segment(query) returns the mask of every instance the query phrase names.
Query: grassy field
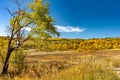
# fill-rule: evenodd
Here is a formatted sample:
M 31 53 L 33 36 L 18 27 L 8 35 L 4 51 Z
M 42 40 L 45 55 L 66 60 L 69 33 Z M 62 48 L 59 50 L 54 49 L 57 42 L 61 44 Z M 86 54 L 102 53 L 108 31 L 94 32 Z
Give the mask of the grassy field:
M 11 66 L 9 69 L 9 73 L 6 75 L 1 75 L 0 80 L 120 80 L 119 75 L 120 77 L 120 50 L 118 49 L 114 49 L 98 50 L 86 52 L 65 51 L 49 52 L 42 52 L 38 50 L 33 50 L 28 50 L 29 54 L 25 59 L 25 68 L 18 71 L 14 69 Z

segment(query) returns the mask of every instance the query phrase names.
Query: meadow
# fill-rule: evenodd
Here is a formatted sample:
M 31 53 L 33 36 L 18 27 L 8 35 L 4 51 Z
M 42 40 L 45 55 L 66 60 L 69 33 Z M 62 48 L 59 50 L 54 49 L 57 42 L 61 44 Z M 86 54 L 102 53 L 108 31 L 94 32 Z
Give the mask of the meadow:
M 10 61 L 10 66 L 6 75 L 0 75 L 0 80 L 120 80 L 120 38 L 105 38 L 101 39 L 90 39 L 86 40 L 82 39 L 53 39 L 34 41 L 30 40 L 27 42 L 20 48 L 16 51 L 13 52 Z M 7 38 L 3 38 L 3 36 L 0 40 L 0 71 L 1 71 L 5 56 L 7 47 Z

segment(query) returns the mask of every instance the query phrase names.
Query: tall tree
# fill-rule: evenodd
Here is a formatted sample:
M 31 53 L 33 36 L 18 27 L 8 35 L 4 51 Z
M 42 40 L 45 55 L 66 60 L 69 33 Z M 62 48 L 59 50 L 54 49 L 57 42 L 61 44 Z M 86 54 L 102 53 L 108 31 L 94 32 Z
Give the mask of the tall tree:
M 8 69 L 9 63 L 9 59 L 11 55 L 11 53 L 15 50 L 16 50 L 26 41 L 30 38 L 34 36 L 35 37 L 44 38 L 48 37 L 52 37 L 54 35 L 58 35 L 59 37 L 59 33 L 55 30 L 57 29 L 53 26 L 53 20 L 49 15 L 49 3 L 47 2 L 43 2 L 43 0 L 33 0 L 33 2 L 29 4 L 29 8 L 28 13 L 26 9 L 25 11 L 25 8 L 22 8 L 23 2 L 24 0 L 20 1 L 22 0 L 14 0 L 14 2 L 17 6 L 17 7 L 16 11 L 12 12 L 11 13 L 10 9 L 6 8 L 6 9 L 13 18 L 10 19 L 10 25 L 8 29 L 10 31 L 7 51 L 6 58 L 3 66 L 2 73 L 2 74 L 6 74 Z M 26 28 L 30 28 L 32 30 L 28 33 L 26 33 Z
M 31 12 L 30 16 L 34 21 L 34 27 L 32 29 L 32 35 L 33 33 L 34 37 L 41 38 L 46 38 L 51 37 L 57 35 L 59 38 L 60 34 L 56 31 L 56 29 L 53 25 L 54 20 L 53 19 L 50 15 L 49 17 L 49 2 L 43 2 L 43 0 L 34 0 L 34 3 L 30 3 L 29 7 L 30 7 Z

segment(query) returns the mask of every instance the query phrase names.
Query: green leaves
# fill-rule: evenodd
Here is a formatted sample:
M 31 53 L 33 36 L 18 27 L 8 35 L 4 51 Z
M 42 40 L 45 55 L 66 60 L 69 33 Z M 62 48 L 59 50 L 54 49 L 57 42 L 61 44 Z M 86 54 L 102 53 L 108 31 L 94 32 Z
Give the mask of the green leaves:
M 43 1 L 41 0 L 34 0 L 34 2 L 32 3 L 30 3 L 29 8 L 30 6 L 31 14 L 30 12 L 31 17 L 33 20 L 34 28 L 32 29 L 32 33 L 34 37 L 45 38 L 51 37 L 57 35 L 58 37 L 59 34 L 56 29 L 53 25 L 54 20 L 53 19 L 50 15 L 49 17 L 49 7 L 48 9 L 49 5 L 49 2 L 43 3 Z
M 11 25 L 14 29 L 14 31 L 21 30 L 23 30 L 21 29 L 29 26 L 31 29 L 31 31 L 29 35 L 32 35 L 32 37 L 43 38 L 54 37 L 52 36 L 57 37 L 60 35 L 57 31 L 55 27 L 53 25 L 54 20 L 53 19 L 49 14 L 49 2 L 43 2 L 43 0 L 34 0 L 33 2 L 29 3 L 29 7 L 30 11 L 28 12 L 25 10 L 23 10 L 16 12 L 16 14 L 14 18 L 11 18 L 10 23 L 10 27 Z

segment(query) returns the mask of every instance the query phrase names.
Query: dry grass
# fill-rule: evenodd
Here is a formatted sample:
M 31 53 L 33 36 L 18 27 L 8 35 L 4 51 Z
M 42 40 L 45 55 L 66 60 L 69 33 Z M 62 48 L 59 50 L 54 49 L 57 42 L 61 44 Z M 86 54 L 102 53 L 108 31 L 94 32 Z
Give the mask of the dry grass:
M 119 68 L 120 66 L 120 50 L 99 50 L 87 52 L 67 52 L 60 52 L 60 55 L 59 52 L 53 54 L 52 52 L 48 54 L 44 53 L 40 54 L 41 52 L 35 50 L 35 52 L 33 49 L 32 53 L 34 53 L 34 54 L 27 56 L 25 60 L 26 62 L 26 66 L 20 71 L 15 71 L 15 69 L 13 68 L 9 68 L 9 72 L 7 75 L 3 76 L 0 77 L 0 80 L 120 80 L 117 75 L 115 71 L 114 72 L 113 67 L 116 68 L 116 67 Z
M 50 75 L 46 77 L 46 76 L 41 79 L 42 80 L 51 80 L 49 79 L 54 80 L 119 80 L 119 79 L 115 73 L 111 71 L 113 70 L 108 69 L 102 65 L 101 64 L 91 63 L 87 64 L 89 63 L 83 63 L 85 64 L 78 65 L 65 70 L 60 72 L 60 73 L 56 75 L 57 74 Z

